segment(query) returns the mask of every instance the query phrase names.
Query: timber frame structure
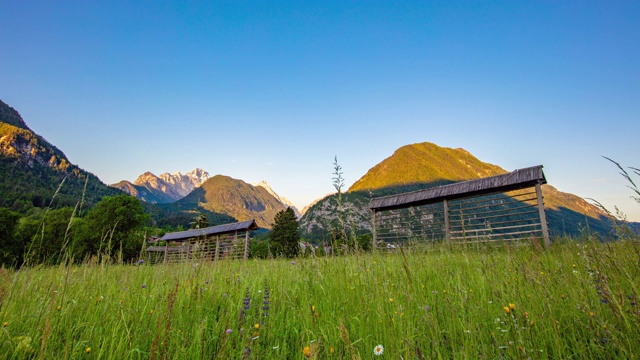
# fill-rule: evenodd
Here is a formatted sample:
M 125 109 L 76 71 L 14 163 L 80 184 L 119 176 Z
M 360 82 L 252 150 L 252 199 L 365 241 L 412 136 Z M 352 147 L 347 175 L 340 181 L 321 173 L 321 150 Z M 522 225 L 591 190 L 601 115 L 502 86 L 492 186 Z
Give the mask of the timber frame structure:
M 178 262 L 188 260 L 202 260 L 217 261 L 223 259 L 248 259 L 249 251 L 249 241 L 250 231 L 259 229 L 254 219 L 247 221 L 177 232 L 168 233 L 158 240 L 166 242 L 165 246 L 151 246 L 146 249 L 152 263 Z
M 449 242 L 529 241 L 534 238 L 543 238 L 545 247 L 550 247 L 549 232 L 545 215 L 541 185 L 547 183 L 542 168 L 542 164 L 495 176 L 430 188 L 429 189 L 371 199 L 369 206 L 372 212 L 372 227 L 374 246 L 386 244 L 386 248 L 393 248 L 408 241 L 434 241 L 444 239 Z

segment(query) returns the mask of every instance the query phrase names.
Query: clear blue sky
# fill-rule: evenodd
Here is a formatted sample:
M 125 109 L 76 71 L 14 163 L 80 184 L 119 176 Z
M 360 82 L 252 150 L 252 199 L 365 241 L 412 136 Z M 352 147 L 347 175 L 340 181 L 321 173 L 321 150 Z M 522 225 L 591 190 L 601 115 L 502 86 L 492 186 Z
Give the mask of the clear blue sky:
M 185 172 L 197 167 L 250 182 L 265 179 L 278 192 L 300 207 L 332 191 L 332 160 L 337 154 L 348 186 L 402 145 L 428 141 L 445 147 L 463 147 L 480 159 L 511 170 L 543 163 L 549 183 L 564 191 L 620 207 L 633 220 L 640 221 L 640 208 L 615 167 L 600 156 L 608 156 L 627 166 L 640 167 L 640 1 L 465 2 L 341 1 L 248 2 L 234 1 L 175 2 L 155 1 L 26 1 L 0 0 L 0 99 L 19 110 L 31 128 L 64 151 L 71 161 L 111 184 L 124 179 L 132 181 L 141 173 Z

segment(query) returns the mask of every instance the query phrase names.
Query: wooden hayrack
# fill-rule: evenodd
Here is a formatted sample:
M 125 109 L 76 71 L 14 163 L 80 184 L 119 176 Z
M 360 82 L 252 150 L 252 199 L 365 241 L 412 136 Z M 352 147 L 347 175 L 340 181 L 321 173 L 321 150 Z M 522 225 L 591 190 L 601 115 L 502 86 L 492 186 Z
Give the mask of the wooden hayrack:
M 217 261 L 223 259 L 248 259 L 249 251 L 249 239 L 250 231 L 259 229 L 254 220 L 246 221 L 178 232 L 168 233 L 157 241 L 165 241 L 165 246 L 152 246 L 146 249 L 149 254 L 152 263 L 166 262 L 177 262 L 189 260 L 202 260 Z
M 407 241 L 430 241 L 445 239 L 450 242 L 480 242 L 529 240 L 533 238 L 542 238 L 546 247 L 550 246 L 549 233 L 545 214 L 541 186 L 547 182 L 540 165 L 496 176 L 446 185 L 423 190 L 372 199 L 369 206 L 372 211 L 372 224 L 374 244 L 385 243 L 387 248 L 392 248 Z

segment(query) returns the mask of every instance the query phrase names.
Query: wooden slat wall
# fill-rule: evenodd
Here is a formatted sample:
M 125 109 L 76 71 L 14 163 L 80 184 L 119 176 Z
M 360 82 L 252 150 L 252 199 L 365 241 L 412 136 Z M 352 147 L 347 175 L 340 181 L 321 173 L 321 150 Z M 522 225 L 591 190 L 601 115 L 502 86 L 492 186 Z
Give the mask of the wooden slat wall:
M 245 259 L 246 243 L 249 240 L 248 231 L 239 231 L 236 233 L 221 235 L 199 240 L 195 239 L 177 246 L 155 247 L 149 253 L 151 262 L 156 263 L 165 262 L 170 263 L 174 263 L 186 261 L 204 261 L 227 260 L 240 260 Z
M 434 203 L 380 211 L 376 211 L 374 215 L 377 249 L 393 249 L 409 242 L 424 242 L 445 240 L 456 243 L 508 241 L 529 241 L 533 238 L 544 238 L 544 231 L 539 214 L 536 190 L 527 189 L 449 200 L 444 200 Z

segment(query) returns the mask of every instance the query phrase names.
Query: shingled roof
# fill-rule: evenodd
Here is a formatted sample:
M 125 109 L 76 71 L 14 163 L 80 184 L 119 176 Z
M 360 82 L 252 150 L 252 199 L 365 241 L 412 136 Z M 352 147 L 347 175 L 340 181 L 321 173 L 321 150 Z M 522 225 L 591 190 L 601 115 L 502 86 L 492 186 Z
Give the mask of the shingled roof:
M 521 189 L 547 183 L 546 179 L 542 170 L 542 165 L 516 170 L 512 172 L 495 176 L 440 186 L 427 189 L 390 196 L 375 198 L 370 201 L 369 208 L 376 211 L 389 210 L 438 202 L 446 199 L 450 200 L 463 197 L 467 197 Z
M 198 229 L 194 229 L 185 231 L 175 232 L 165 234 L 159 241 L 183 241 L 194 238 L 233 233 L 237 231 L 249 231 L 259 229 L 254 219 L 247 221 L 220 225 Z

